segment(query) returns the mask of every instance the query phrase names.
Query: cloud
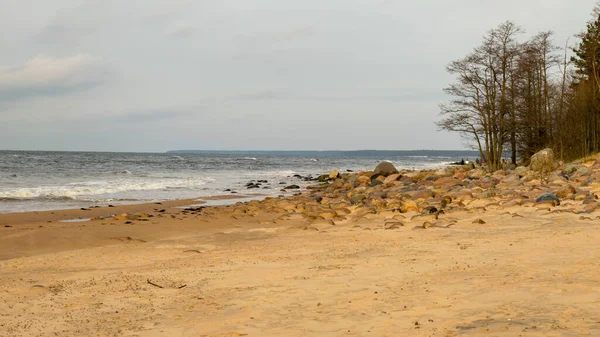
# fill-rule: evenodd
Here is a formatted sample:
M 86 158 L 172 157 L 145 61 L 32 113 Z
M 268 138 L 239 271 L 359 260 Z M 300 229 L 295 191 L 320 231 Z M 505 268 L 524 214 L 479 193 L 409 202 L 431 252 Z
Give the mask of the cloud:
M 186 23 L 181 23 L 181 22 L 175 24 L 167 30 L 165 34 L 167 37 L 174 38 L 180 38 L 178 39 L 191 37 L 194 35 L 195 29 L 190 25 Z
M 337 93 L 309 94 L 280 92 L 270 90 L 258 91 L 230 96 L 225 98 L 226 101 L 272 101 L 276 100 L 283 101 L 339 101 L 343 102 L 348 101 L 368 101 L 391 102 L 436 102 L 447 98 L 444 92 L 431 90 L 419 91 L 408 91 L 398 89 L 398 93 L 392 92 L 388 89 L 380 92 L 370 93 L 357 93 L 350 90 L 344 93 Z
M 309 25 L 304 25 L 293 28 L 287 30 L 271 32 L 266 32 L 250 34 L 239 34 L 234 38 L 235 42 L 243 44 L 247 46 L 253 46 L 259 43 L 274 44 L 296 41 L 297 40 L 308 38 L 316 34 L 316 24 L 311 24 Z
M 41 55 L 37 56 L 21 65 L 4 67 L 0 67 L 0 99 L 7 101 L 15 101 L 37 96 L 51 96 L 64 95 L 76 91 L 88 89 L 102 83 L 106 78 L 108 71 L 100 59 L 84 54 L 79 54 L 70 57 L 62 58 L 52 58 Z
M 39 45 L 55 50 L 58 48 L 63 49 L 67 47 L 79 46 L 88 39 L 96 32 L 102 29 L 106 26 L 109 13 L 108 10 L 110 7 L 107 1 L 101 0 L 89 0 L 83 2 L 76 6 L 71 7 L 67 6 L 56 9 L 56 13 L 50 19 L 34 37 L 34 42 Z
M 188 107 L 177 107 L 145 109 L 129 112 L 109 117 L 102 116 L 97 122 L 120 123 L 128 124 L 132 123 L 137 124 L 144 124 L 149 123 L 171 121 L 180 119 L 193 117 L 198 115 L 203 112 L 204 107 L 200 106 L 192 106 Z

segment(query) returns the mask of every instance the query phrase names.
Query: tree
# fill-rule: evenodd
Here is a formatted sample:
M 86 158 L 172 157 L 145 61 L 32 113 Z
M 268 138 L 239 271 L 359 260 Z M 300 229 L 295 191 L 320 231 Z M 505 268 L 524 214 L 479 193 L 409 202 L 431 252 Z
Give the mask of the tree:
M 558 91 L 557 83 L 551 78 L 552 68 L 558 68 L 559 60 L 557 53 L 558 49 L 552 43 L 552 31 L 540 33 L 521 45 L 520 52 L 517 62 L 517 75 L 515 80 L 518 93 L 516 100 L 516 120 L 515 131 L 519 145 L 518 147 L 520 158 L 527 159 L 540 149 L 547 147 L 554 147 L 557 116 L 554 106 L 555 98 L 554 93 Z
M 464 58 L 450 63 L 447 67 L 447 71 L 457 77 L 455 82 L 443 90 L 454 98 L 448 103 L 440 105 L 441 113 L 444 118 L 437 123 L 439 129 L 458 132 L 474 141 L 482 159 L 487 165 L 489 170 L 500 169 L 503 150 L 509 136 L 514 129 L 515 89 L 513 85 L 514 65 L 519 49 L 519 45 L 515 38 L 523 31 L 515 23 L 508 21 L 485 34 L 482 44 Z M 516 137 L 511 138 L 516 149 Z

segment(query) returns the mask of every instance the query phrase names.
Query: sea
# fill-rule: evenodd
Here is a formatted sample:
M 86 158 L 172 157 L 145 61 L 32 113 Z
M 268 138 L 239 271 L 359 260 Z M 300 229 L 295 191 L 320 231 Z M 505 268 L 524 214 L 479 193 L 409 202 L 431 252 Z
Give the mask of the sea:
M 373 170 L 381 161 L 389 161 L 399 169 L 417 170 L 438 168 L 462 160 L 475 160 L 477 153 L 472 151 L 426 151 L 172 151 L 164 153 L 49 152 L 29 151 L 0 151 L 0 213 L 51 210 L 151 202 L 180 199 L 200 200 L 204 197 L 238 194 L 258 198 L 283 194 L 282 187 L 293 184 L 304 186 L 310 183 L 297 176 L 314 177 L 335 170 L 342 172 Z M 247 189 L 247 183 L 264 180 L 259 189 Z

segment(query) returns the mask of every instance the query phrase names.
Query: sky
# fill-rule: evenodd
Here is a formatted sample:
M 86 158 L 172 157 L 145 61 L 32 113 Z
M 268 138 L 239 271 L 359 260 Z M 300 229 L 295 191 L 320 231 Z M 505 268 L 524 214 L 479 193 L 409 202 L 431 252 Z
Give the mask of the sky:
M 158 152 L 175 149 L 246 150 L 468 149 L 469 144 L 453 133 L 438 131 L 434 121 L 439 120 L 439 104 L 449 99 L 441 90 L 454 80 L 445 70 L 447 64 L 468 54 L 489 30 L 510 19 L 525 29 L 523 40 L 541 31 L 554 30 L 556 44 L 563 46 L 568 38 L 584 29 L 595 3 L 590 0 L 293 0 L 153 0 L 133 1 L 111 0 L 0 0 L 0 149 L 15 150 L 125 151 Z

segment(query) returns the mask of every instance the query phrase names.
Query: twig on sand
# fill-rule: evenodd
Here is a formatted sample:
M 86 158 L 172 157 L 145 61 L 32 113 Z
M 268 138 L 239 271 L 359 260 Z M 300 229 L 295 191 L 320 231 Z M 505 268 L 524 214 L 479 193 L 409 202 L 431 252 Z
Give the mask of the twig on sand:
M 189 249 L 191 250 L 185 250 L 184 253 L 190 252 L 201 253 L 201 251 L 193 249 Z
M 165 288 L 164 286 L 157 284 L 153 282 L 149 279 L 147 279 L 147 283 L 153 286 L 163 289 Z M 182 285 L 178 287 L 173 287 L 176 289 L 181 289 L 187 286 L 185 283 L 184 285 Z

